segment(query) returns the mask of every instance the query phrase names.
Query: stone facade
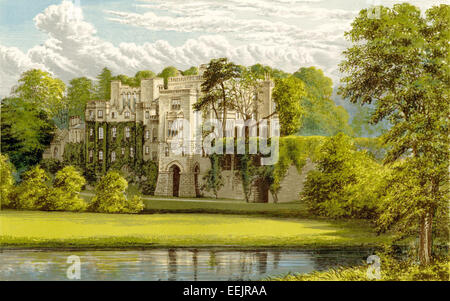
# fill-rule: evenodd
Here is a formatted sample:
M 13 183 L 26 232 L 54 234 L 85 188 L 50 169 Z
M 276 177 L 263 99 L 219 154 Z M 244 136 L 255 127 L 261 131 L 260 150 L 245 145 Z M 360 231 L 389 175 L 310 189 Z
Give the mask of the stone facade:
M 314 164 L 309 158 L 307 162 L 299 174 L 295 165 L 291 165 L 288 170 L 286 175 L 280 184 L 280 190 L 277 195 L 279 203 L 288 202 L 299 200 L 300 193 L 303 191 L 307 175 L 310 170 L 316 169 Z M 273 196 L 269 192 L 269 202 L 272 203 L 274 202 Z
M 51 147 L 46 153 L 46 157 L 53 157 L 61 161 L 65 143 L 72 142 L 94 141 L 94 145 L 102 145 L 103 141 L 117 134 L 113 132 L 115 124 L 123 123 L 132 124 L 143 126 L 143 137 L 129 137 L 142 142 L 142 157 L 145 162 L 151 160 L 158 163 L 159 171 L 155 195 L 166 196 L 197 197 L 201 195 L 208 196 L 213 195 L 201 190 L 203 177 L 210 168 L 210 160 L 202 151 L 192 154 L 181 152 L 175 155 L 171 149 L 172 143 L 177 136 L 173 129 L 174 122 L 178 120 L 186 120 L 191 130 L 182 140 L 192 145 L 196 144 L 195 138 L 201 129 L 202 121 L 213 117 L 212 109 L 205 116 L 200 112 L 195 112 L 192 107 L 201 97 L 201 85 L 203 81 L 203 73 L 206 69 L 206 65 L 201 65 L 199 69 L 199 75 L 189 76 L 181 76 L 169 78 L 165 89 L 163 78 L 142 79 L 140 87 L 131 87 L 124 85 L 119 81 L 112 81 L 111 86 L 111 98 L 107 100 L 88 102 L 85 113 L 86 126 L 82 124 L 80 119 L 75 117 L 71 119 L 69 130 L 58 135 Z M 255 116 L 265 117 L 271 114 L 274 107 L 271 95 L 274 84 L 270 79 L 262 80 L 258 98 L 262 100 L 255 109 Z M 219 193 L 219 197 L 224 198 L 243 199 L 242 185 L 234 170 L 223 170 L 225 185 Z M 118 151 L 104 150 L 97 146 L 92 149 L 86 149 L 86 157 L 91 156 L 100 160 L 104 167 L 119 156 L 127 156 L 134 150 L 132 145 L 128 151 Z M 227 115 L 228 120 L 236 119 L 240 115 L 230 110 Z M 92 124 L 101 124 L 106 126 L 99 128 L 93 128 Z M 256 197 L 262 195 L 254 189 Z

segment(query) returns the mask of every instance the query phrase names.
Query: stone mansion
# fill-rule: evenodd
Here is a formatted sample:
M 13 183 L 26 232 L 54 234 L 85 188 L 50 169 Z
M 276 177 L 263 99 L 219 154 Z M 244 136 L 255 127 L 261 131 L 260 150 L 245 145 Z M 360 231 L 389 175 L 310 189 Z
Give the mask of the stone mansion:
M 82 122 L 80 117 L 71 117 L 68 130 L 58 130 L 50 147 L 44 154 L 44 158 L 52 158 L 63 160 L 64 149 L 67 143 L 84 143 L 86 168 L 91 168 L 95 171 L 104 172 L 113 167 L 123 170 L 132 169 L 132 165 L 122 166 L 116 164 L 126 165 L 133 159 L 139 158 L 146 162 L 150 160 L 156 162 L 159 168 L 155 195 L 164 196 L 197 197 L 201 195 L 210 196 L 207 192 L 201 191 L 202 179 L 210 168 L 210 160 L 204 153 L 196 154 L 184 153 L 174 154 L 170 148 L 171 142 L 175 135 L 172 125 L 174 121 L 181 119 L 188 120 L 191 129 L 197 129 L 204 119 L 214 118 L 212 110 L 205 114 L 193 110 L 193 105 L 202 96 L 201 87 L 206 66 L 201 64 L 198 75 L 169 77 L 166 88 L 162 78 L 143 79 L 139 87 L 132 87 L 121 84 L 119 80 L 111 82 L 111 98 L 107 100 L 88 102 L 85 112 L 85 122 Z M 222 163 L 224 186 L 219 193 L 219 197 L 240 199 L 244 198 L 242 185 L 234 170 L 233 155 L 228 162 Z M 261 81 L 258 96 L 260 102 L 255 108 L 254 115 L 256 119 L 271 115 L 274 108 L 272 97 L 273 82 L 268 77 Z M 253 202 L 268 202 L 268 192 L 254 186 Z M 233 111 L 228 111 L 227 120 L 239 119 L 239 114 Z M 190 131 L 190 139 L 194 140 L 195 131 Z

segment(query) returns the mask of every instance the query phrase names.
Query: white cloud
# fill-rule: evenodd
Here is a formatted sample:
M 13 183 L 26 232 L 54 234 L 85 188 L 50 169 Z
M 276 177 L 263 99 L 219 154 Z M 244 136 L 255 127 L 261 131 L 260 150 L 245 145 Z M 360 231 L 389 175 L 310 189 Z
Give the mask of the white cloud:
M 139 12 L 107 11 L 107 18 L 111 21 L 128 26 L 141 27 L 153 32 L 168 32 L 195 33 L 178 46 L 174 46 L 161 35 L 162 39 L 139 44 L 133 43 L 121 43 L 117 45 L 98 37 L 96 28 L 84 19 L 83 11 L 69 1 L 64 1 L 58 5 L 51 5 L 35 17 L 34 21 L 37 28 L 48 35 L 44 43 L 31 48 L 25 53 L 17 48 L 0 46 L 0 95 L 7 95 L 23 71 L 33 68 L 38 68 L 48 71 L 67 82 L 72 78 L 82 76 L 95 77 L 103 67 L 108 67 L 115 73 L 132 75 L 139 70 L 148 69 L 158 72 L 165 67 L 171 65 L 181 69 L 207 62 L 214 57 L 227 57 L 238 64 L 249 65 L 259 62 L 292 72 L 303 66 L 315 65 L 321 68 L 336 81 L 338 77 L 337 65 L 340 60 L 340 54 L 347 44 L 342 34 L 348 28 L 357 11 L 343 8 L 335 9 L 328 6 L 322 0 L 258 0 L 231 0 L 223 1 L 201 0 L 195 2 L 187 1 L 183 2 L 172 0 L 146 0 L 137 6 Z M 429 7 L 437 1 L 415 0 L 419 5 Z M 396 1 L 386 0 L 390 4 Z

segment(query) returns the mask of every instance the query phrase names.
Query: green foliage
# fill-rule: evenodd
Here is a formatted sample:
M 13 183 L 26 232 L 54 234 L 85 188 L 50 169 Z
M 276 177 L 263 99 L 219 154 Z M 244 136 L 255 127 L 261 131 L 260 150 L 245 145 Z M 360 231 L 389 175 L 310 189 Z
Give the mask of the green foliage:
M 307 162 L 308 158 L 314 158 L 318 148 L 325 138 L 321 137 L 309 137 L 290 136 L 286 137 L 281 137 L 279 141 L 279 160 L 274 166 L 264 167 L 267 169 L 266 176 L 270 185 L 269 189 L 277 203 L 277 194 L 281 188 L 281 182 L 285 177 L 290 166 L 294 165 L 299 173 L 301 173 L 301 171 Z
M 2 100 L 1 109 L 1 138 L 2 152 L 8 155 L 10 160 L 15 166 L 18 171 L 36 164 L 41 160 L 44 150 L 50 145 L 55 127 L 53 121 L 51 121 L 47 113 L 32 103 L 19 98 L 7 98 Z
M 79 169 L 84 170 L 86 162 L 85 161 L 85 146 L 84 142 L 80 142 L 82 143 L 66 143 L 64 150 L 63 159 L 64 165 L 71 165 L 76 167 Z
M 166 89 L 168 85 L 168 78 L 171 77 L 175 77 L 180 75 L 180 74 L 179 70 L 172 66 L 169 66 L 162 70 L 157 76 L 164 79 L 164 85 Z
M 50 118 L 54 118 L 59 125 L 64 125 L 67 121 L 67 100 L 64 96 L 66 87 L 63 81 L 53 77 L 47 72 L 37 69 L 33 69 L 22 73 L 22 74 L 17 87 L 14 90 L 14 95 L 21 99 L 25 102 L 35 107 L 37 111 L 44 111 Z
M 292 75 L 303 82 L 306 93 L 301 97 L 300 104 L 303 110 L 303 114 L 301 118 L 301 127 L 299 130 L 299 135 L 316 135 L 331 136 L 341 132 L 349 135 L 353 134 L 352 130 L 349 125 L 349 116 L 347 111 L 342 107 L 336 105 L 332 99 L 333 85 L 332 80 L 324 75 L 322 70 L 312 67 L 307 68 L 301 68 Z
M 223 135 L 225 138 L 227 115 L 227 111 L 230 106 L 231 99 L 227 96 L 227 92 L 226 82 L 234 78 L 238 78 L 240 74 L 240 68 L 232 62 L 229 62 L 227 58 L 221 58 L 217 59 L 212 59 L 203 75 L 204 81 L 201 86 L 203 95 L 193 106 L 193 110 L 205 112 L 212 109 L 217 119 L 219 119 L 219 111 L 223 112 L 222 124 L 223 130 Z
M 203 187 L 202 185 L 202 190 L 210 191 L 212 190 L 216 198 L 218 198 L 218 192 L 224 185 L 223 178 L 221 174 L 220 160 L 218 155 L 214 153 L 215 154 L 213 154 L 209 156 L 211 164 L 211 167 L 203 178 L 204 182 Z
M 183 76 L 198 75 L 198 68 L 194 66 L 182 72 L 182 74 Z
M 354 44 L 344 52 L 345 59 L 340 66 L 341 72 L 347 76 L 342 79 L 344 85 L 340 90 L 341 94 L 353 103 L 374 104 L 375 108 L 371 118 L 372 124 L 387 119 L 392 126 L 383 138 L 390 148 L 385 159 L 386 163 L 404 160 L 408 170 L 415 171 L 403 180 L 411 187 L 418 185 L 414 199 L 408 211 L 417 214 L 420 244 L 420 258 L 423 265 L 431 262 L 432 235 L 433 221 L 448 198 L 448 163 L 449 151 L 448 144 L 449 89 L 449 70 L 448 66 L 450 33 L 448 29 L 448 21 L 450 17 L 450 5 L 431 6 L 423 15 L 418 8 L 406 3 L 394 5 L 393 8 L 380 7 L 380 18 L 369 18 L 366 10 L 362 10 L 352 24 L 352 28 L 345 36 Z M 395 197 L 386 210 L 393 212 L 405 207 L 395 202 L 403 202 L 403 197 L 399 198 Z M 397 211 L 396 216 L 409 220 L 409 215 Z M 405 197 L 409 195 L 406 190 L 402 190 Z M 400 231 L 405 228 L 396 228 Z
M 142 172 L 140 176 L 141 177 L 140 182 L 140 187 L 144 195 L 154 195 L 155 190 L 156 188 L 158 173 L 158 166 L 155 162 L 151 161 L 147 161 L 147 162 L 142 163 Z
M 301 117 L 304 112 L 300 105 L 300 101 L 305 95 L 304 82 L 292 76 L 288 78 L 276 80 L 272 96 L 274 101 L 276 104 L 276 110 L 279 116 L 281 131 L 280 135 L 285 136 L 290 135 L 298 131 L 301 124 Z
M 351 126 L 356 137 L 373 137 L 380 136 L 388 131 L 389 125 L 387 121 L 380 122 L 377 124 L 372 124 L 370 120 L 374 110 L 366 106 L 357 106 L 356 113 L 351 122 Z
M 81 211 L 86 208 L 86 204 L 82 198 L 79 195 L 82 188 L 86 182 L 80 173 L 72 166 L 67 166 L 57 172 L 53 183 L 53 187 L 45 198 L 39 202 L 39 209 L 46 211 Z
M 94 97 L 94 86 L 93 81 L 85 77 L 81 77 L 70 80 L 70 85 L 67 90 L 68 110 L 68 116 L 79 116 L 83 121 L 85 117 L 85 109 L 88 101 L 92 100 Z
M 270 75 L 271 78 L 277 79 L 286 78 L 292 75 L 288 73 L 278 69 L 273 68 L 269 66 L 265 66 L 261 64 L 256 64 L 250 67 L 249 67 L 252 73 L 253 73 L 260 79 L 264 79 L 266 74 Z
M 0 154 L 0 210 L 2 206 L 7 207 L 10 202 L 10 195 L 14 188 L 14 180 L 13 175 L 14 169 L 13 165 L 9 161 L 7 155 Z
M 420 169 L 410 160 L 404 160 L 394 165 L 391 172 L 385 176 L 385 182 L 381 189 L 386 192 L 380 203 L 380 217 L 377 221 L 377 228 L 379 232 L 385 232 L 388 230 L 393 230 L 402 238 L 409 235 L 417 234 L 420 224 L 421 218 L 429 205 L 433 208 L 434 223 L 433 238 L 442 238 L 446 244 L 449 240 L 450 228 L 448 201 L 445 199 L 440 199 L 426 192 L 431 188 L 427 185 L 423 185 L 423 176 Z M 444 183 L 441 189 L 448 191 L 448 183 Z
M 239 163 L 238 169 L 238 173 L 241 178 L 243 189 L 245 199 L 247 203 L 250 201 L 251 189 L 253 182 L 258 175 L 255 165 L 253 161 L 256 155 L 245 154 L 243 155 L 236 155 Z
M 45 201 L 48 194 L 49 190 L 47 183 L 46 183 L 49 179 L 45 171 L 38 166 L 36 166 L 24 173 L 23 177 L 23 181 L 19 184 L 15 190 L 14 195 L 11 201 L 11 207 L 17 209 L 32 210 L 40 208 L 41 203 Z
M 347 217 L 352 218 L 373 218 L 376 216 L 377 202 L 381 196 L 382 192 L 380 188 L 386 171 L 364 151 L 358 151 L 350 137 L 343 134 L 338 134 L 337 136 L 331 137 L 321 146 L 314 161 L 317 165 L 317 170 L 311 171 L 308 175 L 302 195 L 302 199 L 307 205 L 310 212 L 319 215 L 335 218 Z
M 109 101 L 111 97 L 111 82 L 113 79 L 112 73 L 109 69 L 105 67 L 102 71 L 97 77 L 97 83 L 95 91 L 95 96 L 96 100 L 102 100 Z
M 116 171 L 109 171 L 97 184 L 95 189 L 96 195 L 92 200 L 88 208 L 90 211 L 106 213 L 137 213 L 142 211 L 144 207 L 142 200 L 139 196 L 134 196 L 129 199 L 124 195 L 128 185 L 127 181 Z
M 43 159 L 40 163 L 40 167 L 46 171 L 48 175 L 54 175 L 60 170 L 63 168 L 63 163 L 60 161 L 56 159 L 50 158 L 46 159 Z
M 369 264 L 361 262 L 362 265 L 353 267 L 341 267 L 324 271 L 317 271 L 307 274 L 292 274 L 281 277 L 271 277 L 266 280 L 273 281 L 448 281 L 450 276 L 450 272 L 449 268 L 450 264 L 448 254 L 436 257 L 430 265 L 426 266 L 418 264 L 410 250 L 409 255 L 405 258 L 399 258 L 399 254 L 394 253 L 391 247 L 385 246 L 384 250 L 375 252 L 380 259 L 379 279 L 370 279 L 368 276 Z

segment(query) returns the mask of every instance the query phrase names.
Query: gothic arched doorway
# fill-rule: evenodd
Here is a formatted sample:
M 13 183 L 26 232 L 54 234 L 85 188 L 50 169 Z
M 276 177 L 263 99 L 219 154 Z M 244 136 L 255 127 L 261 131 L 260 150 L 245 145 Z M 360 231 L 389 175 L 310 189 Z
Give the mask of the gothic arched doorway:
M 196 164 L 194 171 L 194 175 L 195 191 L 196 197 L 200 197 L 202 195 L 200 194 L 199 179 L 198 179 L 200 172 L 200 167 L 197 165 Z
M 171 194 L 175 197 L 178 197 L 179 195 L 180 177 L 180 169 L 177 165 L 173 165 L 170 169 L 171 174 L 172 172 L 172 176 L 173 182 L 172 180 L 173 186 L 172 184 L 173 190 L 173 194 Z

